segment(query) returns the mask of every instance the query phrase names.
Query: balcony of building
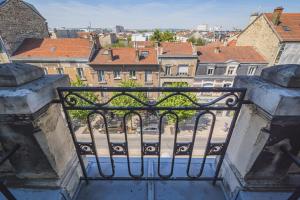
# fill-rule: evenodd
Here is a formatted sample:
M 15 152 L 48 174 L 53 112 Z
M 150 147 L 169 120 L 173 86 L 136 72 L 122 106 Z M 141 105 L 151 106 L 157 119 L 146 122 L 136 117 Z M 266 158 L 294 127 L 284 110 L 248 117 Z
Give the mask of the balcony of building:
M 277 66 L 265 69 L 260 77 L 237 77 L 232 88 L 217 87 L 167 88 L 168 87 L 146 88 L 70 87 L 68 77 L 64 75 L 43 75 L 43 71 L 36 66 L 21 64 L 2 64 L 0 68 L 0 132 L 1 167 L 0 199 L 74 199 L 236 199 L 240 200 L 253 199 L 297 199 L 299 184 L 299 162 L 298 155 L 300 150 L 299 135 L 300 99 L 299 66 L 295 65 Z M 158 93 L 157 101 L 146 101 L 144 93 Z M 126 105 L 119 103 L 118 98 L 130 99 L 134 104 Z M 106 92 L 108 97 L 104 102 L 93 97 Z M 202 99 L 202 95 L 211 93 L 215 95 Z M 185 103 L 173 105 L 176 100 Z

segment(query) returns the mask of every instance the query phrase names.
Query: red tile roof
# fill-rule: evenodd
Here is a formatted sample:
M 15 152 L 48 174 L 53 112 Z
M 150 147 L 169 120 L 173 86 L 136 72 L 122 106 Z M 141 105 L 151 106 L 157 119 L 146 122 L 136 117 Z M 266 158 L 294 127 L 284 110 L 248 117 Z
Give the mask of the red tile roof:
M 92 44 L 89 40 L 85 39 L 75 38 L 69 38 L 53 39 L 47 38 L 41 39 L 27 38 L 23 42 L 17 50 L 13 55 L 12 59 L 45 59 L 43 60 L 52 59 L 88 59 L 91 52 Z
M 223 63 L 227 61 L 232 60 L 242 63 L 267 63 L 267 62 L 259 53 L 255 51 L 253 47 L 247 46 L 220 46 L 219 49 L 219 53 L 216 53 L 215 50 L 216 47 L 211 47 L 203 46 L 197 48 L 198 53 L 199 57 L 200 63 Z
M 187 42 L 162 42 L 160 46 L 160 49 L 161 55 L 193 55 L 193 48 L 191 43 Z
M 107 49 L 101 49 L 97 54 L 90 64 L 101 65 L 154 65 L 158 64 L 157 59 L 156 52 L 155 48 L 140 48 L 138 49 L 140 53 L 140 55 L 142 51 L 146 51 L 149 53 L 147 57 L 143 58 L 140 57 L 139 61 L 137 61 L 136 56 L 136 49 L 134 48 L 125 47 L 121 47 L 119 48 L 112 48 L 113 59 L 111 60 L 107 52 Z
M 299 42 L 300 40 L 300 13 L 282 13 L 279 21 L 280 21 L 279 25 L 277 25 L 277 26 L 272 23 L 272 13 L 265 13 L 264 15 L 268 20 L 273 29 L 276 31 L 282 41 L 295 41 Z M 288 27 L 289 31 L 287 31 L 286 32 L 285 27 Z

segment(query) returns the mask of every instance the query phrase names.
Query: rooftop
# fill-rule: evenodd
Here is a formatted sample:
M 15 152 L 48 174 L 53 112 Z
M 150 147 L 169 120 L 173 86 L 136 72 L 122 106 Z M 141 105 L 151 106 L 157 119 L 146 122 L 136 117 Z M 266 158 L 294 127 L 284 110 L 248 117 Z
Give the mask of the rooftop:
M 162 42 L 160 46 L 160 55 L 163 56 L 165 55 L 170 56 L 178 56 L 176 55 L 183 56 L 192 56 L 194 52 L 193 51 L 193 47 L 191 43 L 187 42 Z
M 68 60 L 72 59 L 81 60 L 88 60 L 90 56 L 91 52 L 92 44 L 89 40 L 85 39 L 75 38 L 61 38 L 57 39 L 43 38 L 45 39 L 27 38 L 23 42 L 13 55 L 11 59 L 14 60 Z
M 265 13 L 264 15 L 269 22 L 269 23 L 274 31 L 275 30 L 279 37 L 282 41 L 286 41 L 288 42 L 295 41 L 299 42 L 300 40 L 300 13 L 282 13 L 280 17 L 279 25 L 277 25 L 277 26 L 272 23 L 272 17 L 273 13 Z
M 232 60 L 242 63 L 267 63 L 267 61 L 256 51 L 255 51 L 253 47 L 247 46 L 221 46 L 217 47 L 211 46 L 202 46 L 197 48 L 197 50 L 199 53 L 199 57 L 200 63 L 223 63 Z
M 125 47 L 121 47 L 119 48 L 113 48 L 111 49 L 112 53 L 112 59 L 110 56 L 108 52 L 110 50 L 106 49 L 101 49 L 97 54 L 93 60 L 92 59 L 91 64 L 96 65 L 126 65 L 134 64 L 135 65 L 154 65 L 158 64 L 156 56 L 156 53 L 155 48 L 138 48 L 139 54 L 140 55 L 138 61 L 136 58 L 136 49 L 134 48 Z M 145 53 L 149 55 L 143 56 L 141 55 Z

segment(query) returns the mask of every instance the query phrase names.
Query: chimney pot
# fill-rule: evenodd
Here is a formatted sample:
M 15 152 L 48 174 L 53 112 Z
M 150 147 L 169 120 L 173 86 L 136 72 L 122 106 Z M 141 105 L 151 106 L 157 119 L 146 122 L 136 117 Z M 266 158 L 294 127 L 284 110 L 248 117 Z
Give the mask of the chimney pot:
M 113 61 L 113 52 L 111 48 L 109 48 L 108 51 L 108 56 L 109 60 Z
M 220 53 L 221 52 L 220 47 L 215 47 L 214 50 L 215 53 Z
M 277 26 L 277 24 L 278 26 L 280 22 L 280 18 L 284 8 L 282 7 L 279 7 L 275 8 L 273 12 L 272 19 L 273 24 Z
M 136 62 L 139 62 L 140 58 L 140 54 L 138 49 L 137 48 L 135 52 L 136 56 Z

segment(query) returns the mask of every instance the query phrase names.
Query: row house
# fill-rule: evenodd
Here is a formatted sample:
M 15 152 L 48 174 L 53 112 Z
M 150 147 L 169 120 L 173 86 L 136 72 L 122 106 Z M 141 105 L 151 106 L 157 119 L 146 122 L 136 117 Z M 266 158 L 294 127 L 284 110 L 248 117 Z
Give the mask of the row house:
M 157 56 L 155 48 L 133 48 L 124 47 L 120 48 L 116 48 L 102 49 L 98 52 L 94 58 L 89 64 L 92 69 L 96 72 L 93 81 L 92 85 L 109 86 L 120 86 L 122 81 L 131 80 L 135 81 L 139 85 L 145 87 L 156 87 L 160 85 L 159 80 L 159 72 L 160 68 L 157 60 Z M 157 96 L 157 94 L 149 94 L 149 98 L 153 98 Z
M 203 46 L 197 48 L 199 58 L 198 65 L 195 76 L 194 87 L 232 87 L 234 80 L 236 76 L 247 76 L 260 75 L 262 69 L 266 67 L 268 63 L 267 62 L 262 55 L 255 51 L 253 47 L 233 46 Z M 204 94 L 199 94 L 198 98 L 202 101 L 206 101 L 208 102 L 215 98 L 210 96 L 219 96 L 219 93 L 212 93 L 208 96 L 205 92 Z M 223 115 L 230 116 L 232 112 L 228 111 L 216 111 L 217 116 Z M 218 102 L 221 104 L 223 104 L 225 100 Z
M 300 18 L 300 13 L 284 13 L 282 7 L 277 7 L 279 8 L 275 8 L 273 13 L 262 13 L 247 26 L 237 38 L 236 46 L 253 46 L 258 52 L 264 56 L 270 65 L 277 64 L 300 64 L 300 28 L 299 24 Z
M 157 47 L 158 55 L 158 61 L 161 67 L 160 76 L 160 86 L 164 86 L 174 82 L 184 82 L 191 86 L 193 85 L 197 63 L 198 58 L 197 53 L 192 44 L 187 42 L 163 42 Z
M 264 57 L 257 52 L 253 47 L 235 46 L 203 46 L 197 48 L 199 61 L 198 66 L 196 72 L 194 86 L 197 87 L 231 87 L 233 83 L 235 76 L 245 76 L 260 75 L 263 68 L 267 66 L 267 62 Z
M 45 74 L 68 74 L 71 80 L 74 81 L 78 78 L 87 83 L 93 82 L 92 78 L 92 73 L 91 69 L 88 64 L 91 59 L 95 53 L 98 46 L 93 42 L 86 39 L 74 38 L 65 38 L 57 39 L 43 38 L 45 39 L 27 38 L 23 42 L 14 54 L 10 58 L 12 62 L 19 62 L 31 64 L 38 66 L 44 69 Z

